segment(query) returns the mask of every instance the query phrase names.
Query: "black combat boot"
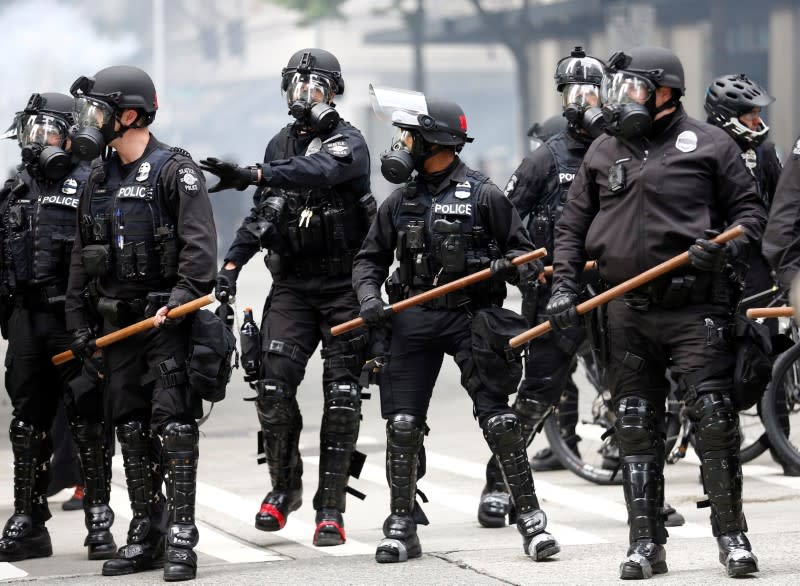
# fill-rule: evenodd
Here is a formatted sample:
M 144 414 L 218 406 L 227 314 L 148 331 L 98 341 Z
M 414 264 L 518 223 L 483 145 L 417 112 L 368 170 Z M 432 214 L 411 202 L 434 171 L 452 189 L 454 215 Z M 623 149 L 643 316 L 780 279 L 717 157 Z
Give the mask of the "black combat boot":
M 343 517 L 346 505 L 346 491 L 359 431 L 361 407 L 360 387 L 353 383 L 331 383 L 325 390 L 325 402 L 320 434 L 320 457 L 318 490 L 312 502 L 316 511 L 316 527 L 313 539 L 314 546 L 331 546 L 343 544 L 346 540 Z
M 136 421 L 117 426 L 117 435 L 122 451 L 128 494 L 131 505 L 132 514 L 127 537 L 127 544 L 118 549 L 114 558 L 110 559 L 103 564 L 102 575 L 109 576 L 131 574 L 164 566 L 165 546 L 163 530 L 161 526 L 164 506 L 164 497 L 160 490 L 162 479 L 159 460 L 160 444 L 142 422 Z
M 263 500 L 261 507 L 255 518 L 255 527 L 260 530 L 271 532 L 281 530 L 285 525 L 289 514 L 302 506 L 302 481 L 303 465 L 299 451 L 299 439 L 302 428 L 302 418 L 294 398 L 275 401 L 262 401 L 260 397 L 256 402 L 257 413 L 262 427 L 263 445 L 272 485 L 272 489 Z
M 628 514 L 630 548 L 627 552 L 627 558 L 620 564 L 620 579 L 648 579 L 654 574 L 662 574 L 668 571 L 665 548 L 667 533 L 664 527 L 664 517 L 660 513 L 663 500 L 663 456 L 659 455 L 634 455 L 622 457 L 623 488 Z
M 48 432 L 37 430 L 31 425 L 17 419 L 13 419 L 9 430 L 14 459 L 14 513 L 6 523 L 0 543 L 0 562 L 13 562 L 31 558 L 48 557 L 52 555 L 52 544 L 45 523 L 50 517 L 46 499 L 46 487 L 49 482 L 49 459 L 53 448 Z M 45 492 L 41 492 L 42 485 Z
M 168 506 L 170 513 L 170 525 L 167 532 L 166 561 L 164 568 L 164 581 L 179 581 L 195 579 L 197 566 L 197 557 L 193 549 L 198 544 L 199 534 L 195 522 L 195 502 L 198 458 L 199 454 L 199 435 L 197 426 L 194 422 L 187 424 L 173 422 L 168 424 L 164 431 L 164 450 Z
M 478 520 L 481 525 L 488 528 L 505 527 L 507 516 L 509 525 L 516 522 L 516 516 L 511 497 L 496 458 L 492 454 L 486 468 L 486 483 L 482 491 L 478 511 Z M 513 406 L 514 411 L 517 415 L 527 447 L 533 440 L 536 428 L 548 409 L 548 405 L 525 396 L 521 390 Z
M 422 551 L 416 529 L 418 524 L 428 524 L 427 519 L 416 501 L 416 485 L 420 468 L 420 456 L 423 445 L 425 430 L 424 420 L 412 415 L 398 414 L 390 417 L 387 424 L 386 468 L 390 491 L 390 513 L 383 525 L 384 538 L 378 544 L 375 555 L 377 563 L 397 563 L 421 556 Z
M 517 517 L 517 529 L 523 537 L 524 552 L 535 561 L 541 561 L 554 555 L 560 551 L 560 546 L 554 537 L 546 531 L 547 521 L 545 514 L 541 510 L 535 493 L 532 474 L 525 449 L 525 440 L 521 432 L 521 427 L 516 415 L 512 413 L 504 413 L 492 417 L 484 423 L 484 436 L 492 452 L 496 458 L 510 492 Z
M 113 558 L 118 548 L 110 530 L 114 521 L 114 514 L 109 505 L 110 489 L 110 454 L 106 445 L 105 428 L 102 422 L 89 422 L 79 417 L 71 422 L 73 436 L 78 447 L 84 483 L 84 494 L 83 505 L 85 517 L 85 524 L 88 531 L 84 544 L 88 549 L 88 560 L 103 560 Z

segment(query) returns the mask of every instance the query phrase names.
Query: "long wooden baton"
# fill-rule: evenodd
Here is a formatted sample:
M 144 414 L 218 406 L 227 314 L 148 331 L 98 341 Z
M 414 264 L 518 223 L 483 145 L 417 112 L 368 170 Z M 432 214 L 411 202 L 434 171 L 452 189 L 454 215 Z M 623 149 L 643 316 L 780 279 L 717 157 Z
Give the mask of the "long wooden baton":
M 586 262 L 584 266 L 584 271 L 588 271 L 596 269 L 597 265 L 596 261 L 591 260 Z M 543 270 L 543 274 L 548 277 L 552 276 L 555 268 L 551 265 L 546 265 Z
M 412 307 L 490 278 L 493 274 L 491 268 L 487 268 L 480 271 L 400 301 L 386 307 L 390 313 L 398 313 Z M 361 316 L 335 326 L 330 331 L 334 337 L 365 325 Z M 540 248 L 516 257 L 511 261 L 514 265 L 518 266 L 546 256 L 547 252 L 545 248 Z
M 675 269 L 689 262 L 688 250 L 608 290 L 603 292 L 576 306 L 577 314 L 584 314 L 594 309 Z M 515 348 L 529 341 L 550 331 L 551 326 L 548 320 L 536 326 L 509 340 L 510 347 Z M 725 243 L 744 234 L 743 228 L 737 225 L 714 237 L 712 241 L 721 244 Z
M 140 321 L 121 329 L 96 339 L 95 344 L 96 348 L 102 348 L 139 333 L 155 327 L 153 323 L 152 317 Z M 167 318 L 178 318 L 197 311 L 202 308 L 214 302 L 216 297 L 211 293 L 206 296 L 194 300 L 169 310 L 167 314 Z M 51 362 L 55 365 L 59 365 L 67 362 L 75 358 L 74 354 L 70 349 L 53 357 Z
M 746 316 L 751 319 L 766 318 L 793 317 L 794 315 L 794 308 L 790 306 L 788 307 L 775 307 L 755 308 L 751 308 L 746 311 Z

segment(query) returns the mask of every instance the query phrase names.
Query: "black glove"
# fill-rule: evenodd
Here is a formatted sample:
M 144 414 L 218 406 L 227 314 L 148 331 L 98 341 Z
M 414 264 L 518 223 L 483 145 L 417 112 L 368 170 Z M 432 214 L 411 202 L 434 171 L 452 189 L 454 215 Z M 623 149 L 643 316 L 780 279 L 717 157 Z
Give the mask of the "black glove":
M 504 258 L 492 260 L 490 267 L 494 276 L 511 284 L 516 284 L 519 280 L 520 275 L 518 266 L 513 264 L 511 260 Z
M 101 378 L 102 366 L 101 360 L 93 357 L 96 350 L 94 335 L 92 330 L 87 327 L 83 327 L 77 329 L 72 332 L 73 339 L 69 346 L 75 358 L 83 362 L 83 371 L 87 378 L 91 380 L 96 381 Z
M 557 331 L 581 325 L 582 321 L 576 309 L 577 304 L 578 294 L 568 287 L 560 287 L 553 292 L 544 312 L 549 316 L 549 321 L 553 330 Z
M 706 238 L 700 238 L 696 240 L 694 245 L 691 246 L 688 252 L 691 265 L 700 271 L 715 272 L 721 272 L 724 268 L 727 262 L 727 245 L 714 242 L 710 239 L 720 234 L 713 230 L 706 230 L 705 233 Z
M 382 299 L 374 294 L 369 294 L 360 301 L 360 316 L 368 326 L 378 326 L 390 316 L 391 312 L 387 311 Z
M 215 290 L 215 297 L 222 303 L 228 303 L 235 298 L 236 292 L 236 282 L 240 270 L 238 267 L 233 269 L 227 269 L 223 268 L 218 272 Z
M 219 177 L 219 182 L 209 189 L 209 193 L 213 193 L 234 188 L 241 191 L 258 182 L 258 170 L 254 167 L 243 167 L 211 157 L 200 161 L 200 166 L 202 170 L 215 175 Z

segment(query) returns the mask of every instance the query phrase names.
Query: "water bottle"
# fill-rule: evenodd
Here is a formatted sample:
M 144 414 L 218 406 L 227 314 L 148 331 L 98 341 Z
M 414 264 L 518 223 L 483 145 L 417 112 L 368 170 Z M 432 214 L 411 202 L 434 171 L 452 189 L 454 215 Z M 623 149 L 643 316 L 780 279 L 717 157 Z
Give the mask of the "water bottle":
M 259 329 L 254 320 L 252 308 L 248 307 L 244 309 L 244 320 L 240 330 L 241 359 L 243 368 L 245 372 L 245 380 L 249 382 L 257 380 L 261 362 L 261 345 Z

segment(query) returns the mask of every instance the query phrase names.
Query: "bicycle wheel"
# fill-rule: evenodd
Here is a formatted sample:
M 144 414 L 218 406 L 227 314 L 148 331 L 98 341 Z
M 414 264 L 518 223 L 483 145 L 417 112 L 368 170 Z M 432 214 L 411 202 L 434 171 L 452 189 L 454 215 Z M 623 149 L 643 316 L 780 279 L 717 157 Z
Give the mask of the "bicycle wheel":
M 761 410 L 769 441 L 780 459 L 785 463 L 800 467 L 800 344 L 796 344 L 780 356 L 774 365 L 772 379 L 761 402 Z
M 741 440 L 740 451 L 740 458 L 742 463 L 749 462 L 764 453 L 769 447 L 769 441 L 765 427 L 762 421 L 759 406 L 755 406 L 747 410 L 739 412 L 739 419 Z

